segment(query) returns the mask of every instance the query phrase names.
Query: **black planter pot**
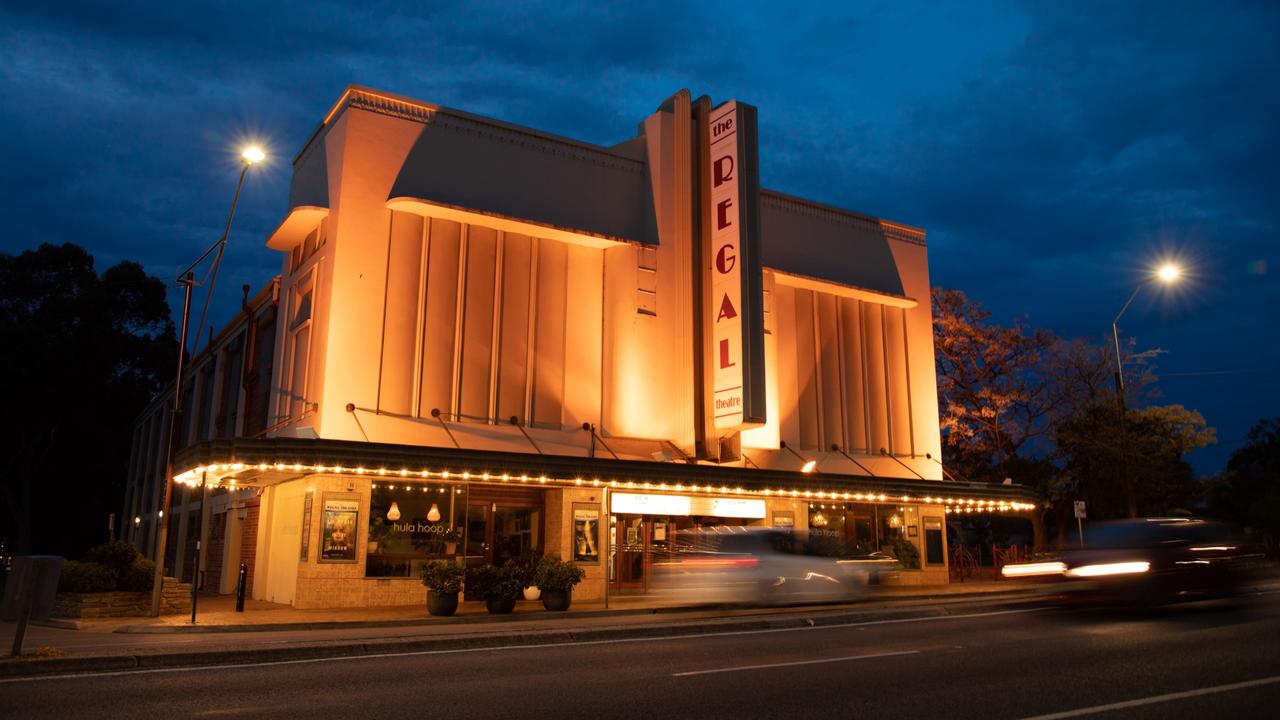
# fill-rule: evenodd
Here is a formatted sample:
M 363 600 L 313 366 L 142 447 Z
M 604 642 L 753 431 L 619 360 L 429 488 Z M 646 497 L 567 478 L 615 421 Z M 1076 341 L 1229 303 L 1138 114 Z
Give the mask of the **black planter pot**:
M 514 611 L 516 603 L 516 598 L 485 598 L 484 602 L 487 610 L 491 614 L 508 614 Z
M 434 591 L 429 591 L 427 597 L 427 608 L 430 615 L 437 616 L 453 616 L 457 609 L 459 598 L 457 592 L 449 593 L 438 593 Z
M 551 611 L 565 611 L 569 609 L 571 601 L 571 589 L 561 590 L 548 590 L 544 589 L 541 595 L 541 599 L 545 609 Z

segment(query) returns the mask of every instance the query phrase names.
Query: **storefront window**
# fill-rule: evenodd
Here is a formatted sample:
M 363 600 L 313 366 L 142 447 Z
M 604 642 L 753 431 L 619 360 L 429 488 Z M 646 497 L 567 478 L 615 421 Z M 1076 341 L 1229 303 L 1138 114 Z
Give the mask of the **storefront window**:
M 811 504 L 809 508 L 809 522 L 808 553 L 821 556 L 840 557 L 847 554 L 845 537 L 846 511 L 841 505 Z
M 466 507 L 464 488 L 452 486 L 379 486 L 372 489 L 368 528 L 366 577 L 416 577 L 423 563 L 432 559 L 453 558 L 459 554 L 462 537 L 462 508 Z

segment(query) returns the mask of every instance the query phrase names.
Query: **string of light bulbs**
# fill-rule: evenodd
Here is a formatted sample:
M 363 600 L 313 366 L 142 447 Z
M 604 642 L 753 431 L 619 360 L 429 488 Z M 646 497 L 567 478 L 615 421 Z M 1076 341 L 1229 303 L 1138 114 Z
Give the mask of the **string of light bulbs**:
M 194 467 L 174 477 L 174 482 L 197 488 L 203 479 L 211 487 L 237 488 L 237 479 L 224 476 L 245 471 L 268 471 L 400 478 L 417 480 L 432 479 L 473 482 L 544 485 L 558 487 L 607 487 L 613 490 L 642 490 L 656 492 L 694 492 L 733 495 L 878 503 L 899 502 L 942 506 L 947 513 L 998 512 L 1022 512 L 1035 509 L 1035 504 L 1004 499 L 934 495 L 892 495 L 882 492 L 857 492 L 822 489 L 776 488 L 749 489 L 737 486 L 690 483 L 676 483 L 575 477 L 569 478 L 538 475 L 465 470 L 460 471 L 377 467 L 290 463 L 277 461 L 270 463 L 217 463 Z

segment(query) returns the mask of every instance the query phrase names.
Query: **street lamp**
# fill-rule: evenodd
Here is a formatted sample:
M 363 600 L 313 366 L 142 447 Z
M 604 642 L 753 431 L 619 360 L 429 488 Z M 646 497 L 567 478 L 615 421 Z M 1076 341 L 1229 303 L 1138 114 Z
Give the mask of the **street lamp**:
M 249 168 L 262 162 L 266 156 L 260 146 L 252 145 L 243 149 L 240 155 L 242 165 L 224 231 L 220 239 L 203 252 L 198 258 L 177 276 L 177 282 L 184 290 L 184 304 L 174 390 L 174 400 L 166 449 L 164 491 L 156 536 L 154 573 L 150 612 L 151 617 L 159 616 L 160 609 L 170 511 L 172 502 L 173 460 L 182 409 L 183 394 L 182 389 L 192 290 L 197 283 L 194 279 L 194 269 L 214 253 L 202 316 L 196 330 L 192 354 L 194 358 L 216 280 L 218 271 L 238 204 L 238 200 L 245 177 Z M 195 592 L 199 579 L 199 555 L 198 550 L 192 577 L 192 622 L 195 618 Z M 202 498 L 202 516 L 204 507 Z
M 1128 473 L 1127 432 L 1125 425 L 1125 410 L 1123 366 L 1118 336 L 1118 322 L 1143 287 L 1157 280 L 1167 285 L 1176 281 L 1181 274 L 1179 267 L 1171 263 L 1165 263 L 1154 273 L 1138 284 L 1113 321 L 1113 340 L 1115 344 L 1116 362 L 1116 394 L 1121 443 L 1122 447 L 1121 461 L 1128 514 L 1131 518 L 1137 516 L 1136 482 Z
M 1154 273 L 1138 284 L 1113 321 L 1113 339 L 1115 347 L 1117 369 L 1116 374 L 1116 386 L 1117 400 L 1120 411 L 1123 415 L 1125 406 L 1124 395 L 1123 367 L 1118 336 L 1118 322 L 1143 287 L 1155 281 L 1159 281 L 1167 285 L 1177 281 L 1181 274 L 1180 268 L 1172 263 L 1165 263 Z

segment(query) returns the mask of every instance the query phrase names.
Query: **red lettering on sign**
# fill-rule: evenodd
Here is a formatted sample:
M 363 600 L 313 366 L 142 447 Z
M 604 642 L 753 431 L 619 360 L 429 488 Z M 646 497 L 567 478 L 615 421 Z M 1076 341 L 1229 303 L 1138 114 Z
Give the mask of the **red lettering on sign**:
M 723 369 L 732 367 L 736 364 L 730 361 L 729 339 L 722 339 L 720 342 L 720 368 Z
M 734 253 L 734 248 L 732 244 L 724 244 L 717 253 L 716 262 L 716 267 L 719 273 L 726 274 L 732 271 L 736 264 L 736 253 Z
M 717 323 L 722 319 L 731 319 L 737 317 L 736 311 L 727 294 L 726 293 L 723 297 L 718 316 L 717 317 Z
M 731 199 L 726 199 L 717 204 L 717 231 L 728 227 L 732 224 L 729 218 L 729 209 L 734 205 Z
M 714 169 L 714 173 L 713 187 L 718 187 L 724 183 L 733 179 L 734 161 L 732 156 L 725 156 L 715 160 L 713 164 Z

